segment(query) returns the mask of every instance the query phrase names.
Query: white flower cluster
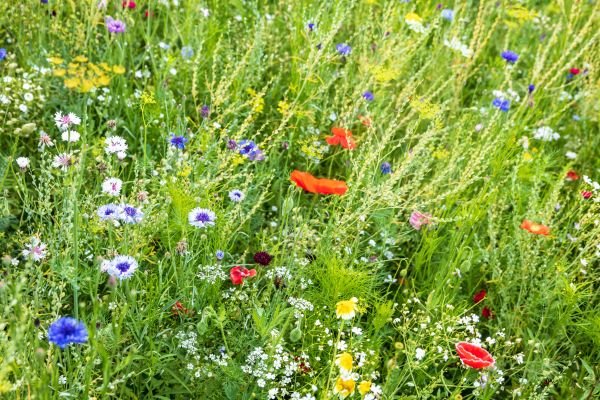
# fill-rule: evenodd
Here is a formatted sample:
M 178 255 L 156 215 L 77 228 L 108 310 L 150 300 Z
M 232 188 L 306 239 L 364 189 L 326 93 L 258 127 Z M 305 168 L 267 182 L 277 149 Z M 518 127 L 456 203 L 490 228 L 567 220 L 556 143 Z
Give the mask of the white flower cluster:
M 221 265 L 215 264 L 217 265 L 202 265 L 198 267 L 198 272 L 196 276 L 202 281 L 212 284 L 216 283 L 218 281 L 224 281 L 228 279 L 228 276 Z
M 295 357 L 286 351 L 281 344 L 278 344 L 270 356 L 262 347 L 257 347 L 247 356 L 245 364 L 241 367 L 243 372 L 257 378 L 256 384 L 261 388 L 268 388 L 268 399 L 274 399 L 289 396 L 293 399 L 315 399 L 310 395 L 303 395 L 297 391 L 292 391 L 295 380 L 293 379 L 294 375 L 302 371 L 310 371 L 309 356 L 304 354 Z
M 534 132 L 533 137 L 536 139 L 544 141 L 552 141 L 560 139 L 560 135 L 551 128 L 546 126 L 544 126 L 537 128 Z
M 294 315 L 297 319 L 303 318 L 306 311 L 313 311 L 314 307 L 313 304 L 306 300 L 301 298 L 290 297 L 287 302 L 295 308 Z

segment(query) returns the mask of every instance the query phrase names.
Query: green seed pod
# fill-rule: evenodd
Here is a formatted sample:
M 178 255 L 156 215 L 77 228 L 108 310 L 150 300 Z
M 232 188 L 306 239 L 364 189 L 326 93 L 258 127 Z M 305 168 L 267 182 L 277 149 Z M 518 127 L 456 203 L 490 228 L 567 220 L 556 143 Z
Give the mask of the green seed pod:
M 290 333 L 290 340 L 293 342 L 298 342 L 302 337 L 302 332 L 300 328 L 300 327 L 296 326 Z

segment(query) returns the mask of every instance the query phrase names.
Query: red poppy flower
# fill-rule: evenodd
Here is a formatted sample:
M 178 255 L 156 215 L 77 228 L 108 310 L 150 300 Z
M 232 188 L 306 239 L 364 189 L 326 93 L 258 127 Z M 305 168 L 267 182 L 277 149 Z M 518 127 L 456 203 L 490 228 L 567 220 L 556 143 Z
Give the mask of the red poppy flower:
M 295 170 L 291 174 L 290 179 L 298 186 L 308 192 L 327 195 L 330 194 L 342 195 L 346 193 L 347 189 L 347 184 L 343 181 L 333 180 L 315 177 L 309 173 Z
M 485 289 L 482 289 L 473 296 L 473 301 L 476 303 L 478 303 L 485 299 L 486 295 L 487 294 Z
M 578 75 L 580 73 L 580 69 L 576 68 L 572 68 L 568 71 L 573 75 Z
M 487 319 L 492 319 L 494 316 L 490 308 L 486 306 L 482 308 L 482 316 Z
M 525 219 L 520 226 L 521 228 L 526 230 L 531 233 L 536 234 L 542 235 L 546 236 L 550 234 L 550 228 L 544 225 L 536 223 L 532 221 Z
M 248 270 L 247 268 L 240 266 L 234 266 L 230 271 L 230 276 L 231 282 L 235 285 L 241 285 L 246 277 L 253 277 L 257 274 L 255 269 Z
M 579 179 L 579 176 L 576 171 L 572 170 L 569 170 L 566 175 L 566 179 L 570 181 L 575 181 Z
M 583 198 L 587 200 L 588 199 L 592 198 L 593 194 L 591 191 L 582 191 L 581 193 Z
M 356 143 L 352 138 L 352 133 L 348 130 L 339 127 L 335 127 L 331 129 L 333 136 L 326 138 L 327 143 L 331 145 L 341 145 L 343 148 L 352 150 L 356 147 Z
M 459 357 L 464 364 L 471 368 L 480 369 L 490 367 L 494 365 L 495 361 L 488 351 L 477 345 L 471 343 L 465 342 L 460 342 L 455 345 L 455 347 Z

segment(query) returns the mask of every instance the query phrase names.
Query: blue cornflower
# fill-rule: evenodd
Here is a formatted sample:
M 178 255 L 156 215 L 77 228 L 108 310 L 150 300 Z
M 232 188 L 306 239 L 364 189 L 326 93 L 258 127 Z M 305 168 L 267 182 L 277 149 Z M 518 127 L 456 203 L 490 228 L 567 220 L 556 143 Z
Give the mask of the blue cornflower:
M 189 141 L 188 140 L 184 135 L 179 136 L 175 135 L 176 134 L 171 133 L 171 137 L 169 139 L 170 144 L 175 147 L 182 150 L 185 148 L 185 144 Z
M 216 215 L 214 212 L 208 209 L 199 208 L 195 208 L 189 212 L 188 216 L 188 220 L 191 225 L 200 228 L 205 228 L 208 226 L 215 226 Z
M 528 87 L 528 92 L 531 94 L 535 89 L 535 85 L 531 84 L 529 84 Z
M 307 25 L 307 28 L 311 31 L 313 31 L 315 28 L 315 24 L 311 22 L 310 21 Z
M 504 112 L 508 111 L 510 107 L 510 101 L 507 99 L 495 98 L 492 103 L 493 106 Z
M 452 22 L 454 17 L 454 11 L 451 9 L 443 9 L 441 12 L 441 17 L 446 20 Z
M 362 96 L 365 100 L 369 101 L 373 101 L 374 100 L 374 96 L 372 92 L 370 91 L 365 91 Z
M 0 48 L 0 61 L 2 61 L 6 58 L 7 52 L 8 51 L 4 48 Z
M 110 264 L 107 272 L 111 275 L 121 280 L 127 279 L 131 277 L 138 268 L 138 263 L 133 257 L 129 256 L 118 255 L 110 261 Z
M 348 56 L 351 52 L 351 46 L 345 43 L 341 43 L 336 45 L 336 49 L 339 54 L 343 56 Z
M 139 223 L 142 219 L 144 215 L 141 211 L 132 205 L 126 204 L 121 207 L 121 212 L 119 217 L 122 221 L 126 223 L 131 224 Z
M 252 140 L 247 140 L 243 139 L 237 143 L 237 147 L 240 155 L 246 156 L 249 160 L 254 161 L 259 161 L 264 159 L 264 154 Z
M 101 221 L 114 220 L 119 218 L 122 211 L 120 206 L 111 203 L 102 206 L 98 208 L 97 213 Z
M 188 46 L 184 46 L 181 50 L 181 54 L 182 58 L 187 59 L 189 59 L 193 57 L 194 53 L 194 51 L 192 47 Z
M 215 254 L 216 257 L 219 261 L 223 259 L 225 255 L 225 253 L 221 250 L 217 250 Z
M 388 162 L 383 162 L 380 167 L 382 174 L 390 174 L 392 170 L 391 169 L 391 164 Z
M 506 60 L 506 61 L 510 63 L 514 63 L 518 60 L 519 56 L 516 53 L 509 50 L 506 50 L 501 53 L 502 58 Z
M 237 189 L 233 189 L 235 190 L 231 190 L 228 195 L 231 201 L 235 202 L 236 203 L 241 202 L 245 197 L 245 195 L 241 190 Z
M 71 317 L 61 317 L 49 326 L 48 334 L 48 338 L 50 342 L 54 343 L 63 349 L 70 344 L 82 344 L 87 342 L 88 338 L 88 333 L 85 324 Z

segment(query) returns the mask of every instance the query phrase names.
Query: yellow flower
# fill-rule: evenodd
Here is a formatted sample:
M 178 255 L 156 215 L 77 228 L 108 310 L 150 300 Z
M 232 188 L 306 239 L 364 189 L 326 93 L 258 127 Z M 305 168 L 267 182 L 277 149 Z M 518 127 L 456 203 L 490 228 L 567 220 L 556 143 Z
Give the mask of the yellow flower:
M 360 394 L 364 396 L 366 394 L 371 390 L 371 382 L 369 381 L 362 381 L 358 386 L 358 390 Z
M 48 60 L 47 61 L 52 64 L 57 65 L 62 63 L 65 61 L 62 58 L 58 57 L 50 57 L 46 59 Z
M 94 79 L 95 86 L 107 86 L 110 82 L 110 78 L 107 76 L 103 74 L 99 75 Z
M 80 80 L 77 78 L 67 78 L 69 79 L 65 79 L 64 82 L 65 87 L 70 88 L 68 89 L 73 89 L 79 86 Z
M 73 61 L 81 63 L 84 63 L 88 61 L 88 58 L 82 55 L 79 55 L 73 59 Z
M 336 304 L 336 313 L 337 317 L 346 320 L 352 319 L 356 315 L 358 299 L 354 297 L 349 300 L 341 301 Z
M 88 79 L 84 79 L 81 84 L 80 89 L 79 87 L 81 93 L 86 93 L 90 91 L 94 88 L 94 85 L 92 81 Z
M 342 370 L 349 372 L 352 370 L 353 364 L 353 360 L 352 355 L 346 352 L 344 352 L 338 356 L 335 362 Z
M 418 14 L 414 13 L 411 12 L 411 13 L 406 14 L 405 19 L 406 22 L 414 22 L 421 23 L 422 21 L 422 19 Z
M 104 69 L 104 70 L 108 72 L 112 70 L 112 67 L 107 64 L 108 63 L 103 62 L 99 64 L 100 67 Z
M 124 67 L 120 65 L 116 65 L 112 67 L 112 71 L 116 74 L 121 74 L 125 73 L 126 70 L 125 67 Z
M 57 77 L 61 77 L 65 76 L 66 72 L 66 70 L 62 68 L 58 68 L 60 69 L 54 69 L 53 72 L 53 76 Z
M 232 157 L 231 164 L 231 165 L 235 167 L 236 166 L 244 163 L 245 159 L 242 155 L 238 154 L 236 154 Z
M 354 393 L 355 388 L 356 384 L 354 380 L 352 379 L 345 380 L 341 377 L 339 377 L 336 382 L 334 389 L 334 393 L 339 394 L 340 398 L 344 398 Z

